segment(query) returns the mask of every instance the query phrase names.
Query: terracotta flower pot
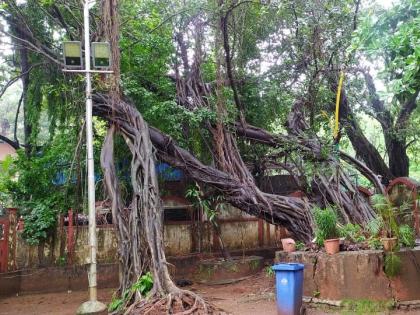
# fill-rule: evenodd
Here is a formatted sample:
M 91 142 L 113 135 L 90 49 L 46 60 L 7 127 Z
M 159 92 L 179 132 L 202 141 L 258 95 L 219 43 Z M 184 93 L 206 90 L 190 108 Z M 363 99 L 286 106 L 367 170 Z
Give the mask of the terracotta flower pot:
M 397 238 L 395 237 L 391 237 L 393 238 L 381 238 L 381 241 L 383 245 L 384 249 L 385 252 L 389 252 L 393 251 L 393 250 L 397 245 Z
M 281 239 L 282 244 L 284 252 L 294 252 L 296 249 L 296 245 L 294 240 L 290 238 L 283 238 L 285 239 Z
M 327 253 L 327 254 L 331 254 L 330 255 L 338 253 L 339 251 L 340 240 L 338 238 L 336 239 L 330 239 L 324 240 L 324 246 Z

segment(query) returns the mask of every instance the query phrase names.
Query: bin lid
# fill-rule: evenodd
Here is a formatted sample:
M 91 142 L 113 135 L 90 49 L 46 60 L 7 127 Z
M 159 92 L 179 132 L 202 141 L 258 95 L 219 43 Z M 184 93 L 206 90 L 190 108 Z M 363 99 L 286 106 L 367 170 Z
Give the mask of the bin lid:
M 280 263 L 272 266 L 272 269 L 275 271 L 295 271 L 304 269 L 304 265 L 299 263 Z

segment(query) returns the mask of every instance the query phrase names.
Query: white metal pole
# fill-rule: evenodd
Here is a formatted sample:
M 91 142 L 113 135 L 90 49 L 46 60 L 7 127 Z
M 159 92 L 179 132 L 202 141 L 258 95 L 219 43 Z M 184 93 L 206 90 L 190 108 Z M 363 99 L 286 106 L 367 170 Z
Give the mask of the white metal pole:
M 97 245 L 96 232 L 95 198 L 94 160 L 93 147 L 92 104 L 91 69 L 90 43 L 89 20 L 89 0 L 85 0 L 84 5 L 84 36 L 86 83 L 86 127 L 87 149 L 88 185 L 88 201 L 89 223 L 89 236 L 90 258 L 90 266 L 88 274 L 89 286 L 89 297 L 90 301 L 97 301 L 97 277 L 96 254 Z

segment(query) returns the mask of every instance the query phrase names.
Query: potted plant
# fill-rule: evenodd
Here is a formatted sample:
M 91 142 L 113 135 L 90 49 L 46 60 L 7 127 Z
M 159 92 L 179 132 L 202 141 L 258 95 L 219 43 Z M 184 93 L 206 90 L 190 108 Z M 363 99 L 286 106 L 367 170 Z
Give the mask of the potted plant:
M 339 252 L 339 242 L 340 244 L 339 235 L 339 231 L 337 227 L 337 216 L 335 210 L 331 207 L 327 207 L 324 209 L 318 208 L 320 207 L 315 207 L 313 211 L 316 228 L 315 230 L 316 242 L 321 247 L 323 244 L 325 249 L 328 254 L 334 254 Z
M 398 236 L 399 230 L 395 215 L 398 209 L 398 208 L 393 205 L 388 198 L 382 195 L 374 195 L 372 199 L 373 203 L 373 206 L 377 211 L 381 219 L 381 242 L 383 246 L 385 252 L 391 252 L 397 247 L 398 243 Z

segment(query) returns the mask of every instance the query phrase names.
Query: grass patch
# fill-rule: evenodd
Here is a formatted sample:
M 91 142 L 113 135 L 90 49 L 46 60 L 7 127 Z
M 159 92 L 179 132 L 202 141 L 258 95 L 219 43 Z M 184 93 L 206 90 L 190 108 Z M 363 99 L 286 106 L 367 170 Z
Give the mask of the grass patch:
M 342 307 L 343 305 L 343 310 L 342 314 L 346 315 L 349 314 L 363 315 L 368 314 L 381 314 L 387 311 L 392 309 L 394 306 L 394 301 L 390 300 L 391 301 L 375 301 L 364 299 L 359 300 L 343 300 Z
M 275 273 L 273 269 L 272 270 L 272 266 L 267 266 L 265 269 L 266 278 L 267 277 L 274 277 Z

